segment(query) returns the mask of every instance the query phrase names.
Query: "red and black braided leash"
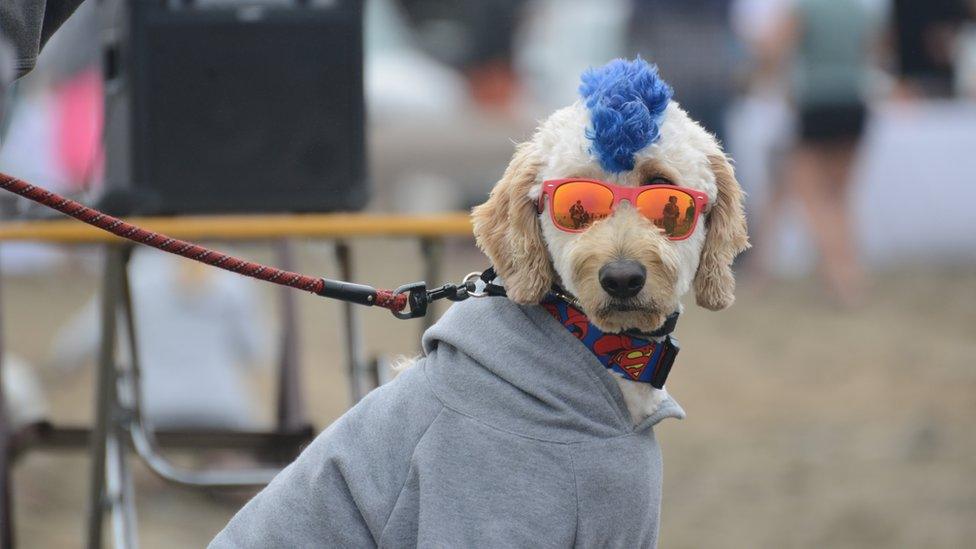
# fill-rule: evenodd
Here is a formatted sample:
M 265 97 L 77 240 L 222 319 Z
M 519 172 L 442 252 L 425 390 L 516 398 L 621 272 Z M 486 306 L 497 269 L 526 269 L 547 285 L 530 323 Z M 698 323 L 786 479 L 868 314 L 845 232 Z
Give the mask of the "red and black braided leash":
M 248 261 L 192 243 L 147 230 L 6 174 L 0 173 L 0 188 L 19 195 L 122 238 L 242 275 L 277 284 L 311 292 L 317 295 L 386 308 L 398 314 L 408 305 L 408 293 L 376 289 L 368 286 L 304 275 Z

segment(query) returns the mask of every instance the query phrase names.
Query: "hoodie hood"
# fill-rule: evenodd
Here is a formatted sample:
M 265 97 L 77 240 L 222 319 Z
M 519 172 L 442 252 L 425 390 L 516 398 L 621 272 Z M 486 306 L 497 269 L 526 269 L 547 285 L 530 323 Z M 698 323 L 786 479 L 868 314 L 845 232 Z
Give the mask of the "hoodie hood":
M 632 423 L 617 381 L 587 348 L 539 305 L 522 306 L 500 297 L 467 300 L 453 305 L 438 322 L 424 334 L 425 370 L 432 389 L 446 406 L 498 429 L 536 439 L 564 443 L 621 436 L 645 431 L 666 417 L 684 417 L 684 412 L 670 396 L 665 396 L 655 413 L 635 427 Z

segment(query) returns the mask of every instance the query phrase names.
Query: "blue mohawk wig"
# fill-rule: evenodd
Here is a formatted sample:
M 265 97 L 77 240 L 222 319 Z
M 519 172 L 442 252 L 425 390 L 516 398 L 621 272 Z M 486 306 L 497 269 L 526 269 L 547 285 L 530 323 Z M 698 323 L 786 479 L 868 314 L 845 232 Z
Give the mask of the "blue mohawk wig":
M 635 163 L 634 154 L 658 139 L 660 122 L 666 107 L 673 94 L 673 90 L 658 74 L 657 67 L 646 62 L 638 56 L 635 60 L 616 59 L 599 68 L 592 68 L 583 73 L 579 91 L 591 116 L 591 128 L 587 129 L 586 137 L 592 141 L 591 152 L 597 156 L 602 167 L 609 172 L 614 173 L 632 170 Z

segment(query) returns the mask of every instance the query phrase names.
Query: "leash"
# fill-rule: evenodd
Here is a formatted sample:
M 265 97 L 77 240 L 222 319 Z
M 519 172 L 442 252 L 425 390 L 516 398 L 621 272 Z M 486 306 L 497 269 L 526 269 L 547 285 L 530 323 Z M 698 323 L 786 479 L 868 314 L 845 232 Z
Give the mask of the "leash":
M 430 302 L 440 299 L 459 301 L 467 298 L 474 289 L 475 273 L 468 275 L 460 285 L 448 284 L 428 291 L 424 281 L 401 286 L 395 290 L 377 289 L 370 286 L 300 274 L 252 262 L 192 243 L 147 230 L 50 191 L 0 172 L 0 188 L 28 199 L 122 238 L 248 277 L 313 293 L 317 295 L 367 306 L 378 306 L 389 310 L 400 320 L 425 316 Z
M 441 298 L 459 302 L 472 297 L 508 297 L 505 288 L 495 282 L 497 275 L 493 266 L 482 272 L 469 273 L 459 284 L 447 284 L 429 291 L 424 281 L 407 284 L 393 290 L 376 289 L 370 286 L 300 274 L 248 261 L 192 243 L 147 230 L 50 191 L 0 172 L 0 188 L 31 200 L 124 239 L 252 278 L 310 292 L 321 296 L 368 306 L 377 306 L 388 309 L 396 318 L 407 319 L 425 316 L 430 303 Z M 661 327 L 651 333 L 627 332 L 605 335 L 594 326 L 590 331 L 601 337 L 590 345 L 581 339 L 603 365 L 637 381 L 647 382 L 658 389 L 662 388 L 680 347 L 670 335 L 675 328 L 680 313 L 674 311 Z M 579 307 L 578 300 L 554 284 L 548 298 L 561 300 L 565 307 Z M 563 323 L 576 336 L 575 322 Z M 664 338 L 652 343 L 644 338 Z M 476 284 L 480 281 L 484 287 L 479 291 Z M 625 341 L 631 346 L 622 346 Z
M 425 316 L 431 302 L 442 299 L 458 302 L 473 297 L 506 297 L 505 288 L 493 281 L 498 277 L 493 266 L 480 273 L 476 272 L 467 274 L 460 284 L 448 284 L 429 290 L 423 281 L 404 285 L 394 290 L 378 289 L 365 285 L 300 274 L 253 262 L 142 228 L 53 192 L 0 172 L 0 188 L 23 197 L 122 238 L 241 275 L 276 284 L 311 292 L 317 295 L 367 306 L 378 306 L 390 310 L 397 319 L 409 319 Z M 668 316 L 663 326 L 651 333 L 634 335 L 657 337 L 669 335 L 674 329 L 679 315 L 677 311 Z M 568 303 L 579 306 L 575 298 L 555 285 L 551 290 L 552 294 Z M 482 292 L 475 289 L 478 279 L 484 284 Z

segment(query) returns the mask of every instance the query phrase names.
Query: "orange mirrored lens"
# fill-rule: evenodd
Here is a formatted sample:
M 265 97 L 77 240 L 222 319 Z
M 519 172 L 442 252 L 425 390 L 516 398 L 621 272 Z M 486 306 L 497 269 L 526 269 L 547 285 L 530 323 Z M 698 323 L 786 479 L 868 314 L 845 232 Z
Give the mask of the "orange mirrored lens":
M 583 230 L 596 221 L 610 215 L 613 202 L 613 194 L 611 190 L 599 184 L 587 182 L 569 182 L 558 187 L 553 196 L 552 211 L 556 224 L 565 229 L 574 230 Z
M 683 238 L 689 235 L 693 229 L 696 215 L 694 198 L 686 192 L 669 189 L 662 189 L 649 188 L 638 195 L 635 205 L 642 214 L 663 230 L 668 237 L 675 238 Z

